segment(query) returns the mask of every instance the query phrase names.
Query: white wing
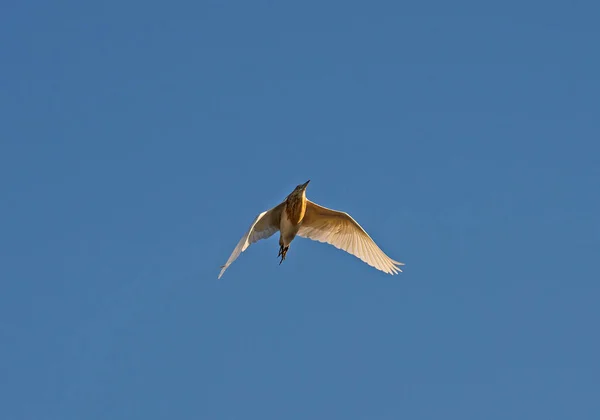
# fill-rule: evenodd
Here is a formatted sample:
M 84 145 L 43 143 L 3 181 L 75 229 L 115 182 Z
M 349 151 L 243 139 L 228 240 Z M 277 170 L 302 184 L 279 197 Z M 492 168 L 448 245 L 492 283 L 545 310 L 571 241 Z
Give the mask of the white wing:
M 227 261 L 225 265 L 221 266 L 222 270 L 218 276 L 219 280 L 225 271 L 238 257 L 241 253 L 247 249 L 249 245 L 258 241 L 269 237 L 279 230 L 280 217 L 284 202 L 277 206 L 267 211 L 263 212 L 257 216 L 248 230 L 240 240 Z
M 365 231 L 349 214 L 320 206 L 307 199 L 307 208 L 299 230 L 298 236 L 330 244 L 355 256 L 371 266 L 392 275 L 402 271 L 398 266 L 405 264 L 394 260 L 387 256 L 376 244 Z

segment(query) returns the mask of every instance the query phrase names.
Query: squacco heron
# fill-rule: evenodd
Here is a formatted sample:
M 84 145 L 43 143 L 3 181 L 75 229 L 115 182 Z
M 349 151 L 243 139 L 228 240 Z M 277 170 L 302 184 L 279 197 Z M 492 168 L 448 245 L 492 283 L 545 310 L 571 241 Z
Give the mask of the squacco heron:
M 285 260 L 291 242 L 298 236 L 330 244 L 355 256 L 372 267 L 392 275 L 402 271 L 399 267 L 405 264 L 389 258 L 376 244 L 362 227 L 347 213 L 323 207 L 311 201 L 306 198 L 306 189 L 310 181 L 297 186 L 286 198 L 283 202 L 271 209 L 260 213 L 255 219 L 248 230 L 240 240 L 225 265 L 221 266 L 221 272 L 218 276 L 219 280 L 225 271 L 249 245 L 263 239 L 269 238 L 278 231 L 280 232 L 279 243 L 280 247 L 278 257 L 281 257 L 280 264 Z

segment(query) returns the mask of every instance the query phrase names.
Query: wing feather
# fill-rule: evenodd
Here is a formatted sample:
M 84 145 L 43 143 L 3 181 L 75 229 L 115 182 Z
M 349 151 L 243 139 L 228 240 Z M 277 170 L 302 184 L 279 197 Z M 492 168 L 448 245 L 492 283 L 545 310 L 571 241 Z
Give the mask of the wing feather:
M 306 212 L 298 233 L 299 236 L 332 245 L 357 257 L 369 265 L 384 272 L 392 275 L 402 271 L 399 267 L 405 264 L 394 260 L 384 253 L 361 226 L 347 213 L 329 209 L 307 200 Z
M 254 220 L 248 230 L 239 241 L 226 263 L 222 267 L 221 271 L 218 277 L 220 279 L 225 271 L 239 256 L 243 252 L 253 243 L 271 236 L 279 230 L 279 222 L 284 203 L 282 203 L 277 206 L 267 211 L 260 213 Z

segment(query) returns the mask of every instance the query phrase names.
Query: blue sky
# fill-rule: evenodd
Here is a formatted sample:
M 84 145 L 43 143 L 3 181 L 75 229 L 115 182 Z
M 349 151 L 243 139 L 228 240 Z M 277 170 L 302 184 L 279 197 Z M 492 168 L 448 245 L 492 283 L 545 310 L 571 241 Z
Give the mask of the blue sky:
M 597 264 L 600 253 L 600 111 L 599 6 L 597 2 L 508 1 L 492 5 L 474 1 L 384 2 L 329 1 L 303 2 L 5 1 L 0 8 L 0 193 L 0 396 L 1 419 L 284 419 L 329 418 L 360 419 L 600 419 L 600 315 Z M 406 263 L 404 273 L 391 277 L 328 245 L 295 239 L 284 263 L 279 267 L 277 236 L 249 247 L 217 282 L 219 268 L 256 215 L 280 202 L 294 186 L 309 179 L 308 198 L 325 206 L 349 212 L 392 258 Z

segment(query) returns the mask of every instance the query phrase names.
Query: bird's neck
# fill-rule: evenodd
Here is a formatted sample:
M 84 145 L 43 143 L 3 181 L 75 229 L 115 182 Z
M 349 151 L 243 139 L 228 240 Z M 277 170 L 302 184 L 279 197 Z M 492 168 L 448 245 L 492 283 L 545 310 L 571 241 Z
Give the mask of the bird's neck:
M 307 202 L 305 193 L 300 194 L 293 194 L 289 196 L 286 200 L 286 204 L 285 208 L 286 214 L 288 219 L 291 223 L 296 224 L 300 223 L 304 217 L 306 210 L 306 202 Z

